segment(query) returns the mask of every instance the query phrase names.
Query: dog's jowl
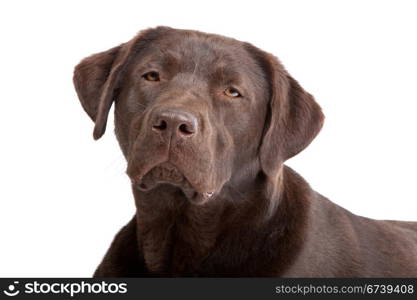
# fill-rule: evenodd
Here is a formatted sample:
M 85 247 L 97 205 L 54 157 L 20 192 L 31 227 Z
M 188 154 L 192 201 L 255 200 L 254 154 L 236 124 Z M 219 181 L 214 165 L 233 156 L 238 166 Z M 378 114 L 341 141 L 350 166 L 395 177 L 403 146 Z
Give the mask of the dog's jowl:
M 285 165 L 285 161 L 307 147 L 323 126 L 324 116 L 318 104 L 287 72 L 277 58 L 250 44 L 221 36 L 193 31 L 159 27 L 143 31 L 126 43 L 86 58 L 75 68 L 74 83 L 82 107 L 95 123 L 94 138 L 98 139 L 104 134 L 110 107 L 115 105 L 115 133 L 127 162 L 127 174 L 131 180 L 136 207 L 132 220 L 120 230 L 95 273 L 97 277 L 205 276 L 314 277 L 394 277 L 417 276 L 417 223 L 373 220 L 355 215 L 338 206 L 311 189 L 302 177 Z

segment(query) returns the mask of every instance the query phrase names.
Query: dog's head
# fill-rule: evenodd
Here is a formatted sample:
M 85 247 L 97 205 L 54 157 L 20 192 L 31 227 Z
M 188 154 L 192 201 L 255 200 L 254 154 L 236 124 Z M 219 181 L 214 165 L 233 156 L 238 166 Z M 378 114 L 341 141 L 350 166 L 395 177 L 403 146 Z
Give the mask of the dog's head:
M 116 134 L 128 163 L 127 172 L 135 186 L 144 191 L 151 190 L 162 184 L 177 186 L 194 203 L 205 202 L 221 190 L 224 185 L 248 174 L 263 172 L 267 177 L 274 178 L 284 161 L 304 149 L 318 133 L 322 125 L 323 117 L 320 107 L 285 70 L 276 58 L 249 44 L 225 37 L 192 31 L 159 27 L 141 32 L 127 43 L 84 59 L 75 69 L 74 82 L 82 106 L 95 123 L 94 138 L 99 139 L 105 132 L 107 118 L 111 105 L 115 102 Z

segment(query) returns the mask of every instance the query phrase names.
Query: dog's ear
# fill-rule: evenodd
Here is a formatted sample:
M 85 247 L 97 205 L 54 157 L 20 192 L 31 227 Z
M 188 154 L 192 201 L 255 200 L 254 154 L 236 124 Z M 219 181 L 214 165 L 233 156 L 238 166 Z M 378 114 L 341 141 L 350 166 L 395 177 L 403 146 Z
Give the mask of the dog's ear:
M 104 52 L 98 53 L 84 59 L 75 67 L 73 80 L 77 94 L 84 109 L 90 117 L 95 122 L 95 126 L 93 135 L 95 139 L 99 139 L 105 132 L 108 114 L 118 90 L 124 71 L 134 55 L 142 48 L 146 42 L 156 38 L 162 32 L 171 29 L 167 27 L 158 27 L 153 29 L 148 29 L 140 32 L 130 41 L 117 47 L 108 50 Z
M 320 131 L 324 121 L 324 116 L 320 107 L 316 102 L 313 97 L 302 88 L 295 79 L 290 76 L 278 60 L 278 59 L 271 55 L 262 51 L 258 50 L 258 58 L 261 58 L 261 64 L 266 73 L 270 86 L 269 97 L 270 95 L 269 110 L 265 124 L 264 135 L 260 149 L 260 160 L 263 171 L 268 175 L 272 175 L 276 173 L 284 161 L 294 156 L 308 146 Z
M 102 128 L 107 116 L 106 112 L 108 104 L 104 105 L 110 101 L 110 107 L 113 96 L 115 80 L 108 80 L 111 74 L 115 77 L 115 73 L 113 67 L 115 61 L 123 45 L 109 49 L 109 50 L 92 55 L 84 59 L 75 67 L 73 80 L 76 91 L 83 108 L 89 116 L 96 124 L 97 127 Z M 94 132 L 94 137 L 97 139 L 105 132 L 101 133 L 101 134 Z

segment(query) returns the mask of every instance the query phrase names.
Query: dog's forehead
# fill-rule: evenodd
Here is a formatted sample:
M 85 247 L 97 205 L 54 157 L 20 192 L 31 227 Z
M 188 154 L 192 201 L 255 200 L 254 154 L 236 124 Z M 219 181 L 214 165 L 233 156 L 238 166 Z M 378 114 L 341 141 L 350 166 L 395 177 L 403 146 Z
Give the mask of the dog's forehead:
M 242 48 L 242 43 L 238 41 L 228 39 L 213 35 L 192 34 L 188 34 L 181 32 L 165 37 L 160 41 L 164 44 L 170 53 L 180 59 L 206 61 L 210 63 L 225 61 L 229 62 L 234 61 L 237 56 L 248 56 Z
M 181 30 L 171 30 L 160 35 L 158 38 L 148 42 L 145 60 L 175 63 L 183 68 L 204 71 L 209 72 L 221 68 L 240 70 L 244 72 L 254 72 L 258 67 L 255 61 L 246 49 L 243 42 L 233 39 L 217 35 L 202 33 L 197 31 Z

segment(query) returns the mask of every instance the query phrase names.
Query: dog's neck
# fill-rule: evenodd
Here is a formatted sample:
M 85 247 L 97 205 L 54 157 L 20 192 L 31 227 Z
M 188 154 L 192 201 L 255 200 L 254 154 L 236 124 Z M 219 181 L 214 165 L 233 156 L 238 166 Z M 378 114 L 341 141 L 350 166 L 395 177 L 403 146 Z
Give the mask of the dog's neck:
M 250 182 L 246 182 L 239 186 L 226 185 L 218 196 L 201 206 L 191 204 L 177 188 L 167 185 L 161 186 L 147 193 L 142 192 L 134 188 L 134 192 L 137 209 L 137 229 L 139 246 L 143 253 L 146 265 L 150 272 L 167 276 L 206 276 L 215 275 L 232 276 L 238 274 L 250 276 L 263 269 L 266 277 L 269 272 L 277 274 L 277 268 L 269 270 L 270 266 L 278 266 L 282 272 L 297 254 L 303 236 L 308 207 L 307 196 L 311 191 L 307 183 L 293 171 L 285 167 L 274 182 L 259 174 Z M 264 265 L 251 265 L 253 255 L 265 254 Z M 239 268 L 244 265 L 248 273 L 242 274 Z M 263 249 L 274 249 L 274 253 L 263 253 Z M 240 257 L 229 257 L 233 253 L 240 253 Z M 254 244 L 262 249 L 253 249 Z M 300 185 L 306 185 L 300 189 Z

